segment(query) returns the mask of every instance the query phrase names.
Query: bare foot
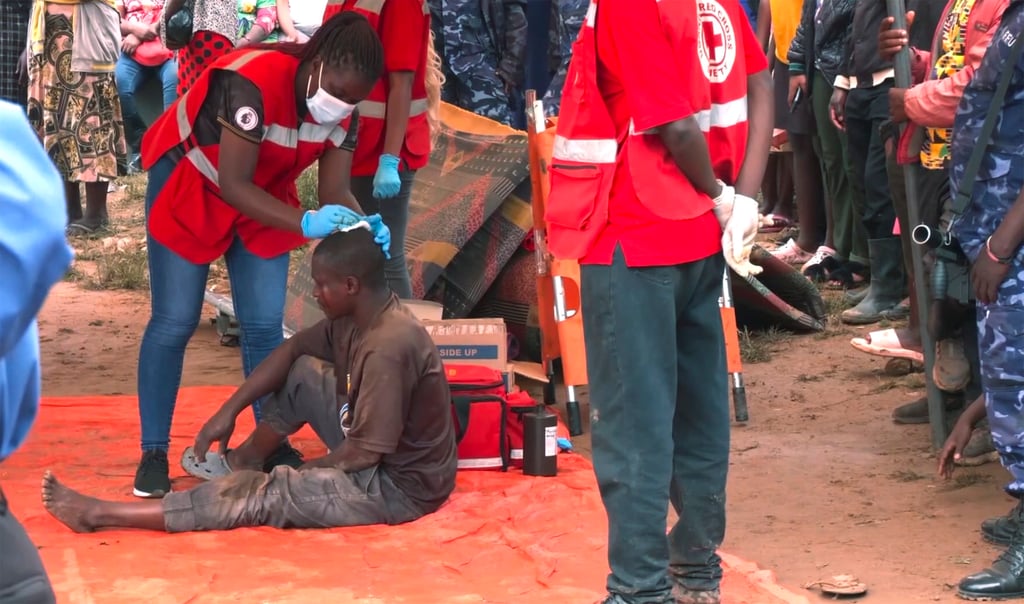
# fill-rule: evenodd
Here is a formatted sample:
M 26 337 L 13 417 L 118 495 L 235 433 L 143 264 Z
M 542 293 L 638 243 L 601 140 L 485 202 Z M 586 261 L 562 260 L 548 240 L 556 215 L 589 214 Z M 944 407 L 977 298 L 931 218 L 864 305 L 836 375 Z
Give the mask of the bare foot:
M 50 471 L 46 471 L 42 483 L 42 501 L 48 512 L 75 532 L 80 533 L 93 532 L 96 527 L 88 520 L 92 514 L 99 501 L 93 498 L 87 497 L 76 492 L 61 484 Z

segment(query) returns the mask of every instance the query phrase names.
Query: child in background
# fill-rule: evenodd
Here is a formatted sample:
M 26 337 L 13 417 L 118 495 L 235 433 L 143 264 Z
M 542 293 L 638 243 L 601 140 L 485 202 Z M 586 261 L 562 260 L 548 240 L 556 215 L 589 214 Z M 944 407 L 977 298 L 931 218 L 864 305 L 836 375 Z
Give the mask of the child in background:
M 281 34 L 279 40 L 301 43 L 305 43 L 313 35 L 323 22 L 327 0 L 276 0 L 278 24 Z
M 253 44 L 277 41 L 279 36 L 278 25 L 277 4 L 276 0 L 238 0 L 237 6 L 238 28 L 238 41 L 236 47 L 242 47 Z

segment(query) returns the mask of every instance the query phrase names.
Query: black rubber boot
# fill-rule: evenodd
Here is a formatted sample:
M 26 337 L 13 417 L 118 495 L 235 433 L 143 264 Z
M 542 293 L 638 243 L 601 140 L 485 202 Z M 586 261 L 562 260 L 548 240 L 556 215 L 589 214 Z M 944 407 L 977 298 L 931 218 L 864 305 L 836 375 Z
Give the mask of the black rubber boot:
M 982 522 L 981 527 L 982 536 L 988 542 L 999 545 L 1008 546 L 1021 523 L 1021 519 L 1024 514 L 1024 501 L 1020 501 L 1007 515 L 991 518 Z
M 958 596 L 966 600 L 981 601 L 1004 600 L 1024 598 L 1024 530 L 1019 522 L 1007 548 L 988 569 L 962 579 L 958 587 Z
M 906 285 L 901 243 L 899 237 L 887 237 L 889 238 L 869 240 L 871 284 L 866 296 L 854 307 L 843 312 L 841 318 L 844 323 L 855 325 L 865 325 L 872 324 L 899 312 L 897 308 L 903 299 Z

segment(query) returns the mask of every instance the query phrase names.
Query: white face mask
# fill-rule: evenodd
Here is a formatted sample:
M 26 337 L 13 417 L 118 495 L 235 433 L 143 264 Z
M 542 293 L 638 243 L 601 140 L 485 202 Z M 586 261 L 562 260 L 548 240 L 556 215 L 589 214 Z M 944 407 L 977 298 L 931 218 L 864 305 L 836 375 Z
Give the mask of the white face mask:
M 314 121 L 323 125 L 336 124 L 350 116 L 355 109 L 355 105 L 347 103 L 329 94 L 320 84 L 323 67 L 323 63 L 321 63 L 318 79 L 318 90 L 311 96 L 306 99 L 308 109 Z M 307 91 L 312 81 L 312 74 L 310 74 Z

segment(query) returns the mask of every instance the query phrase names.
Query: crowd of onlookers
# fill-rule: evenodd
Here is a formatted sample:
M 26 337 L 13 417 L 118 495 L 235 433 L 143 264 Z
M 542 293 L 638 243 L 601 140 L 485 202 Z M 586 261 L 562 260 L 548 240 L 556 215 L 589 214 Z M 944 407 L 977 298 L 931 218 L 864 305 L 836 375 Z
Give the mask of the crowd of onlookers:
M 950 211 L 950 170 L 952 130 L 958 105 L 995 32 L 1009 0 L 918 0 L 909 2 L 909 40 L 893 28 L 884 0 L 771 0 L 759 18 L 770 19 L 771 38 L 763 41 L 773 64 L 776 93 L 776 136 L 763 191 L 763 210 L 771 223 L 762 230 L 784 234 L 774 254 L 826 288 L 842 289 L 850 307 L 840 317 L 850 325 L 872 325 L 886 320 L 909 319 L 907 327 L 879 329 L 851 343 L 864 352 L 923 363 L 922 330 L 930 327 L 919 325 L 917 307 L 930 301 L 915 299 L 914 280 L 930 278 L 913 271 L 911 230 L 918 225 L 909 224 L 907 184 L 912 182 L 921 222 L 936 231 L 947 225 Z M 933 377 L 949 409 L 959 409 L 977 398 L 981 389 L 977 358 L 977 327 L 969 305 L 949 304 L 931 320 L 937 343 Z M 910 46 L 913 86 L 896 87 L 893 58 L 905 44 Z M 927 423 L 927 401 L 923 398 L 897 408 L 893 416 L 897 423 Z M 994 459 L 990 435 L 981 427 L 966 456 L 974 460 Z

